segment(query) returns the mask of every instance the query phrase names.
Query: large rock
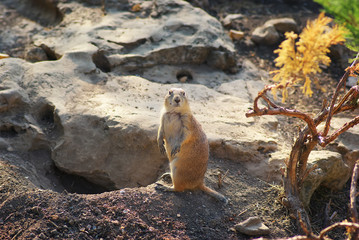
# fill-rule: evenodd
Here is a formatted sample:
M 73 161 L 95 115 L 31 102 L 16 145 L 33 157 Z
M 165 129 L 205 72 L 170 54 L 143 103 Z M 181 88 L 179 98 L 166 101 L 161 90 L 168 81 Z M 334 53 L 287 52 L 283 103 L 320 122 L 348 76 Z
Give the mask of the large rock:
M 1 89 L 7 89 L 2 96 L 8 103 L 9 107 L 4 106 L 4 112 L 10 117 L 2 119 L 1 136 L 10 141 L 4 147 L 19 151 L 34 150 L 42 148 L 49 148 L 56 165 L 64 171 L 86 177 L 91 181 L 110 188 L 120 188 L 126 186 L 146 185 L 154 181 L 167 165 L 167 161 L 157 150 L 156 135 L 163 99 L 168 89 L 173 86 L 182 87 L 187 91 L 193 111 L 203 126 L 209 138 L 212 156 L 236 160 L 244 162 L 252 173 L 261 176 L 266 168 L 260 162 L 267 157 L 265 155 L 278 149 L 276 135 L 272 133 L 272 138 L 268 138 L 261 126 L 268 123 L 262 119 L 247 119 L 244 115 L 251 103 L 247 99 L 223 94 L 202 85 L 190 84 L 173 84 L 166 86 L 135 76 L 117 76 L 111 73 L 104 73 L 96 69 L 91 57 L 95 49 L 90 44 L 81 51 L 66 53 L 59 61 L 48 61 L 31 64 L 19 59 L 3 59 L 1 66 Z M 13 117 L 16 112 L 17 120 Z
M 167 159 L 159 153 L 156 141 L 156 135 L 164 96 L 169 88 L 175 86 L 183 87 L 188 93 L 193 111 L 209 137 L 212 156 L 244 162 L 250 172 L 260 177 L 268 175 L 265 167 L 268 154 L 279 149 L 275 133 L 269 139 L 264 128 L 269 123 L 264 119 L 245 118 L 245 113 L 252 103 L 246 90 L 243 96 L 216 91 L 216 87 L 232 82 L 237 84 L 232 86 L 241 89 L 246 85 L 246 80 L 258 80 L 262 78 L 253 64 L 248 63 L 238 74 L 228 75 L 221 71 L 232 67 L 235 62 L 232 43 L 217 20 L 183 1 L 173 0 L 171 4 L 166 1 L 158 1 L 157 10 L 148 2 L 141 2 L 141 12 L 126 11 L 127 4 L 117 10 L 108 6 L 112 1 L 106 1 L 106 15 L 98 8 L 89 7 L 75 2 L 59 1 L 58 7 L 65 12 L 61 23 L 43 31 L 35 31 L 31 33 L 38 50 L 42 49 L 49 59 L 57 60 L 29 63 L 21 59 L 11 58 L 1 60 L 0 95 L 2 118 L 0 124 L 0 148 L 5 151 L 22 152 L 44 149 L 49 152 L 56 166 L 65 172 L 82 176 L 109 189 L 150 184 L 155 181 L 167 165 Z M 35 57 L 37 51 L 29 51 L 29 60 L 44 59 Z M 130 71 L 145 78 L 129 75 Z M 184 77 L 186 83 L 178 83 Z
M 60 25 L 48 31 L 40 32 L 34 36 L 36 46 L 44 44 L 62 56 L 68 51 L 73 51 L 80 45 L 84 43 L 90 43 L 98 48 L 108 59 L 112 69 L 119 72 L 130 71 L 137 71 L 141 68 L 147 68 L 162 64 L 176 65 L 181 64 L 205 64 L 223 70 L 231 70 L 236 64 L 233 44 L 223 30 L 219 21 L 207 14 L 201 9 L 192 7 L 188 2 L 177 0 L 166 1 L 160 0 L 155 2 L 147 1 L 130 1 L 129 5 L 139 3 L 139 11 L 116 11 L 109 9 L 104 16 L 100 8 L 86 8 L 74 2 L 59 4 L 59 8 L 66 8 L 68 13 Z M 112 6 L 111 0 L 105 7 Z
M 312 169 L 308 176 L 305 180 L 301 189 L 300 196 L 304 206 L 309 206 L 310 200 L 312 195 L 317 188 L 322 185 L 331 189 L 336 190 L 340 190 L 343 186 L 348 180 L 350 176 L 351 169 L 343 161 L 341 154 L 337 152 L 323 150 L 321 151 L 312 151 L 309 157 L 308 162 L 307 169 Z

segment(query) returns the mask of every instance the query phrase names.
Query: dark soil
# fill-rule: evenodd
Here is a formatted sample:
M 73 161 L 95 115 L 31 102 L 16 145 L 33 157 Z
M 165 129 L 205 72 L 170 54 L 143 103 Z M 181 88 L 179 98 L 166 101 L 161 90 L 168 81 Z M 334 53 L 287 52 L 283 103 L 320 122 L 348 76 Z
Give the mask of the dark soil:
M 56 175 L 59 186 L 58 191 L 40 189 L 35 186 L 15 164 L 0 158 L 0 239 L 7 239 L 251 239 L 253 238 L 234 231 L 234 225 L 252 216 L 259 216 L 272 231 L 268 238 L 290 237 L 300 233 L 286 208 L 280 203 L 283 192 L 281 185 L 273 185 L 248 175 L 242 164 L 222 159 L 210 159 L 206 180 L 207 185 L 230 198 L 229 204 L 225 206 L 201 192 L 168 193 L 155 190 L 155 184 L 145 187 L 119 190 L 108 192 L 79 178 L 68 176 L 54 169 L 52 174 Z M 247 40 L 236 42 L 236 46 L 239 56 L 239 62 L 243 59 L 249 59 L 258 66 L 267 71 L 274 70 L 274 60 L 276 56 L 272 51 L 279 46 L 259 46 L 248 43 L 248 36 L 254 28 L 273 18 L 284 17 L 293 17 L 302 28 L 308 19 L 313 19 L 318 15 L 320 7 L 309 0 L 295 1 L 273 0 L 251 1 L 222 0 L 220 1 L 210 1 L 210 4 L 201 6 L 208 12 L 219 19 L 230 13 L 241 13 L 246 17 L 231 28 L 245 32 Z M 313 197 L 309 211 L 314 231 L 318 232 L 329 224 L 348 218 L 349 182 L 343 190 L 333 193 L 326 189 L 320 189 Z M 322 98 L 329 95 L 343 72 L 339 62 L 334 61 L 319 77 L 319 84 L 327 89 L 326 94 L 317 89 L 313 99 L 304 98 L 298 91 L 286 104 L 307 110 L 315 110 L 320 109 Z M 0 5 L 1 13 L 6 14 L 0 20 L 0 29 L 18 23 L 19 13 Z M 291 141 L 296 135 L 293 125 L 302 124 L 294 119 L 283 119 L 281 131 Z M 7 53 L 22 57 L 28 39 L 20 39 L 14 46 L 7 49 Z M 331 222 L 325 222 L 324 210 L 329 203 L 330 207 L 329 214 L 337 213 Z M 344 231 L 336 230 L 330 236 L 335 239 L 345 239 Z M 217 183 L 219 174 L 226 175 L 221 186 Z M 191 1 L 195 4 L 203 1 Z

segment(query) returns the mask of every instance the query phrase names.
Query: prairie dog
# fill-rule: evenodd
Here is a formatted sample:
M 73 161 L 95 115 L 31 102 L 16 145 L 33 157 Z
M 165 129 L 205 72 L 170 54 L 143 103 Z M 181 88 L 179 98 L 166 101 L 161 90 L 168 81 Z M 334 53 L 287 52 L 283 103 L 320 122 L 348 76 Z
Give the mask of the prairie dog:
M 199 189 L 220 201 L 227 203 L 228 201 L 223 195 L 209 188 L 204 185 L 204 176 L 207 169 L 207 165 L 209 154 L 209 147 L 207 138 L 200 124 L 194 117 L 190 109 L 189 103 L 186 94 L 184 90 L 180 88 L 171 88 L 165 98 L 164 107 L 161 118 L 160 126 L 158 132 L 157 140 L 159 148 L 162 154 L 166 153 L 170 164 L 170 174 L 172 179 L 173 187 L 158 186 L 158 189 L 169 191 L 181 192 L 185 190 L 192 190 Z

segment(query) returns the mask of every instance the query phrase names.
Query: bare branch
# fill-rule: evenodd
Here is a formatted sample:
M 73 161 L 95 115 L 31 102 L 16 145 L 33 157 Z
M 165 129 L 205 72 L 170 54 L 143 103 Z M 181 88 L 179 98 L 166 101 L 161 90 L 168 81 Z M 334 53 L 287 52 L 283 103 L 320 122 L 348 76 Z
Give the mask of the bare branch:
M 343 106 L 345 102 L 349 99 L 349 102 L 354 100 L 356 98 L 357 100 L 359 91 L 359 86 L 353 86 L 341 100 L 334 108 L 334 113 L 333 115 Z M 353 105 L 351 104 L 350 104 L 351 106 Z
M 346 221 L 342 222 L 336 223 L 324 229 L 320 232 L 319 236 L 314 235 L 304 236 L 297 236 L 289 238 L 281 239 L 275 239 L 278 240 L 323 240 L 328 239 L 324 237 L 327 233 L 335 228 L 340 227 L 346 227 L 353 228 L 358 230 L 359 228 L 359 224 L 355 223 L 347 222 Z M 263 238 L 259 238 L 255 240 L 268 240 L 264 238 Z
M 293 236 L 295 237 L 285 238 L 279 238 L 274 240 L 312 240 L 314 239 L 306 236 Z M 256 238 L 258 239 L 254 239 L 257 240 L 270 240 L 266 238 Z
M 306 222 L 303 222 L 300 212 L 298 211 L 297 213 L 299 220 L 300 225 L 302 229 L 308 238 L 309 237 L 313 237 L 311 238 L 316 237 L 313 234 L 311 229 L 309 228 L 308 230 L 308 227 L 309 227 Z
M 283 181 L 286 198 L 292 213 L 296 214 L 298 228 L 303 230 L 306 236 L 297 236 L 289 239 L 296 240 L 306 239 L 311 240 L 323 240 L 326 233 L 337 227 L 348 227 L 350 232 L 354 232 L 356 237 L 357 231 L 351 231 L 350 228 L 359 229 L 359 224 L 355 223 L 343 222 L 334 224 L 322 231 L 319 236 L 314 235 L 311 229 L 309 217 L 300 198 L 300 190 L 304 180 L 315 167 L 307 169 L 307 163 L 309 155 L 317 144 L 323 147 L 336 139 L 340 135 L 355 125 L 359 124 L 359 116 L 346 123 L 329 136 L 328 135 L 332 117 L 341 112 L 358 108 L 359 90 L 359 86 L 354 86 L 342 97 L 338 99 L 340 89 L 345 86 L 346 79 L 355 71 L 354 67 L 357 63 L 356 59 L 352 65 L 348 68 L 337 86 L 328 108 L 327 102 L 323 101 L 322 109 L 318 115 L 312 118 L 309 114 L 293 109 L 289 109 L 277 105 L 267 95 L 268 90 L 287 88 L 286 84 L 273 85 L 267 86 L 261 91 L 258 94 L 254 101 L 253 110 L 246 113 L 246 117 L 250 117 L 266 115 L 281 115 L 291 117 L 295 117 L 301 119 L 307 123 L 306 127 L 300 131 L 298 138 L 292 148 L 289 159 L 286 164 L 286 170 Z M 325 121 L 324 132 L 318 132 L 317 127 L 321 123 Z M 258 100 L 263 99 L 266 107 L 258 107 Z M 357 192 L 353 192 L 350 198 L 355 198 Z
M 271 86 L 267 86 L 261 91 L 260 91 L 254 101 L 254 109 L 246 113 L 246 117 L 250 117 L 266 115 L 281 115 L 299 118 L 303 120 L 307 123 L 310 130 L 312 134 L 312 136 L 316 136 L 317 132 L 316 127 L 312 118 L 307 114 L 294 109 L 294 110 L 281 107 L 277 105 L 266 96 L 266 92 L 277 86 L 275 85 L 269 85 Z M 267 107 L 261 108 L 258 107 L 258 101 L 260 98 L 264 99 L 268 104 L 271 108 Z
M 357 160 L 354 167 L 351 181 L 350 196 L 350 210 L 352 217 L 352 221 L 356 223 L 358 223 L 358 215 L 356 203 L 356 195 L 357 183 L 359 172 L 359 160 Z
M 339 82 L 337 86 L 331 101 L 329 112 L 325 126 L 323 133 L 323 136 L 325 136 L 328 134 L 331 120 L 334 113 L 334 106 L 338 96 L 340 88 L 343 86 L 345 87 L 345 83 L 350 74 L 350 71 L 348 70 L 347 69 L 345 73 Z M 359 57 L 359 51 L 355 59 L 349 68 L 351 68 L 356 65 L 358 57 Z
M 332 134 L 330 136 L 323 138 L 324 137 L 320 137 L 319 141 L 319 145 L 323 147 L 325 147 L 325 146 L 333 141 L 340 135 L 346 131 L 350 128 L 358 124 L 359 124 L 359 116 L 356 117 L 350 121 L 346 123 L 340 128 Z
M 359 224 L 356 223 L 346 222 L 345 221 L 343 222 L 336 223 L 326 228 L 321 231 L 319 237 L 317 238 L 321 240 L 324 239 L 324 235 L 328 233 L 330 231 L 337 227 L 348 227 L 356 229 L 359 229 Z

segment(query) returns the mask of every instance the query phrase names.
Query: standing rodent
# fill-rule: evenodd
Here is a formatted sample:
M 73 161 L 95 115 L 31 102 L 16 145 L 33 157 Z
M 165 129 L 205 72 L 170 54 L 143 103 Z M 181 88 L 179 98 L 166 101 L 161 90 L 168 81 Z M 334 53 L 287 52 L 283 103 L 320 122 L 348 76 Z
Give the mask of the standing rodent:
M 199 189 L 220 201 L 227 203 L 228 201 L 223 195 L 209 188 L 204 185 L 204 176 L 207 169 L 207 165 L 209 154 L 209 147 L 207 138 L 200 124 L 194 117 L 190 109 L 187 97 L 185 91 L 180 88 L 171 88 L 165 98 L 164 109 L 161 118 L 160 126 L 158 132 L 157 140 L 159 148 L 162 154 L 166 153 L 170 163 L 170 172 L 173 184 L 173 187 L 158 186 L 158 188 L 163 190 L 181 192 L 185 190 L 192 190 Z

